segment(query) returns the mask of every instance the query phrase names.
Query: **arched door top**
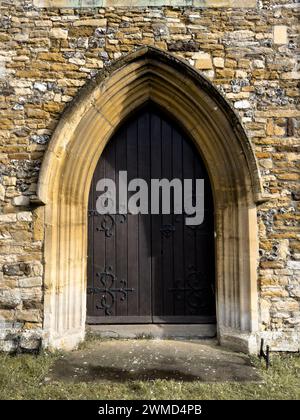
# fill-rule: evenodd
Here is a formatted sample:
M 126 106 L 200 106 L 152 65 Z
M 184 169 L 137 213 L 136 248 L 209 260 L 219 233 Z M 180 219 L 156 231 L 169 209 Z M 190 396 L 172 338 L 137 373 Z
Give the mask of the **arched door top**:
M 200 152 L 204 155 L 204 159 L 208 159 L 208 154 L 204 149 L 208 141 L 212 143 L 217 136 L 218 143 L 209 145 L 212 153 L 225 152 L 224 161 L 228 158 L 237 164 L 242 158 L 242 175 L 243 179 L 240 186 L 244 185 L 247 179 L 254 203 L 263 200 L 261 182 L 257 162 L 250 142 L 234 110 L 220 92 L 216 89 L 212 83 L 185 61 L 166 52 L 153 47 L 144 47 L 119 59 L 103 70 L 83 87 L 75 99 L 65 111 L 48 147 L 41 169 L 37 194 L 41 202 L 47 203 L 52 188 L 47 181 L 51 179 L 53 164 L 66 154 L 70 152 L 74 144 L 72 137 L 81 133 L 80 129 L 89 125 L 89 134 L 93 136 L 95 130 L 100 129 L 101 120 L 112 129 L 131 112 L 149 99 L 166 109 L 195 137 L 198 130 L 204 135 L 210 134 L 199 146 Z M 91 124 L 89 119 L 92 115 L 97 118 L 99 124 Z M 236 167 L 236 174 L 240 171 Z
M 257 329 L 257 242 L 256 203 L 262 199 L 261 184 L 256 160 L 250 143 L 236 115 L 224 98 L 206 79 L 184 61 L 152 47 L 147 47 L 135 51 L 102 71 L 82 89 L 77 97 L 64 113 L 51 140 L 43 162 L 38 185 L 38 197 L 45 207 L 45 305 L 44 328 L 46 332 L 45 343 L 50 346 L 71 348 L 84 337 L 86 305 L 87 208 L 89 189 L 95 168 L 105 146 L 117 128 L 131 112 L 150 100 L 164 109 L 176 119 L 189 135 L 203 159 L 210 176 L 214 198 L 216 235 L 216 247 L 217 317 L 219 337 L 224 341 L 233 336 L 233 343 L 240 342 L 247 350 L 253 343 L 253 335 Z

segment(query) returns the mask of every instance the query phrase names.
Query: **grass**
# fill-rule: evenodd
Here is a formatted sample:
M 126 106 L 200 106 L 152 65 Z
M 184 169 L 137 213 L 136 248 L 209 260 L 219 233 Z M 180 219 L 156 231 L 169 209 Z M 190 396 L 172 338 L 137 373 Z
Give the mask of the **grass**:
M 62 353 L 50 354 L 44 352 L 38 356 L 26 355 L 11 356 L 0 354 L 0 399 L 96 399 L 100 400 L 111 399 L 195 399 L 199 400 L 218 399 L 300 399 L 300 354 L 284 354 L 280 355 L 272 354 L 272 365 L 269 371 L 265 371 L 265 365 L 256 358 L 253 358 L 253 363 L 261 374 L 263 379 L 263 383 L 202 383 L 198 381 L 190 382 L 158 380 L 152 381 L 129 381 L 122 383 L 111 382 L 101 383 L 80 383 L 76 384 L 60 382 L 47 383 L 47 376 L 55 360 L 60 357 Z

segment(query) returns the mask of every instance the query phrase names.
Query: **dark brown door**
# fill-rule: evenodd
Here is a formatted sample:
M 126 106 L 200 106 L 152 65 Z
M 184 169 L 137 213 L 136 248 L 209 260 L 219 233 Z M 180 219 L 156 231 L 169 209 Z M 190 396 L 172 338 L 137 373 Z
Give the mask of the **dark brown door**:
M 159 109 L 149 104 L 124 123 L 109 142 L 101 156 L 96 168 L 90 190 L 89 201 L 87 317 L 87 323 L 215 323 L 214 275 L 214 225 L 213 202 L 209 179 L 203 161 L 189 138 L 177 125 Z M 150 184 L 150 179 L 194 179 L 201 178 L 205 180 L 205 212 L 204 223 L 198 226 L 186 226 L 184 214 L 134 215 L 129 214 L 99 215 L 96 211 L 96 201 L 101 192 L 96 192 L 96 183 L 103 177 L 115 180 L 118 189 L 118 171 L 128 171 L 128 181 L 134 178 L 143 178 Z

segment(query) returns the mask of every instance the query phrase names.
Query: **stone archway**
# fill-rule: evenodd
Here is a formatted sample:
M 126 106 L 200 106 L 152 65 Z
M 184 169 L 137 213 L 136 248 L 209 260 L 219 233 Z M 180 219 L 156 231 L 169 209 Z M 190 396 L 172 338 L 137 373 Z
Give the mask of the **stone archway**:
M 258 246 L 256 211 L 256 203 L 261 200 L 261 187 L 258 169 L 252 148 L 234 112 L 222 96 L 209 82 L 185 62 L 159 50 L 148 47 L 135 51 L 103 71 L 83 89 L 72 105 L 65 112 L 52 138 L 41 169 L 38 190 L 39 200 L 45 204 L 45 251 L 44 344 L 49 347 L 71 349 L 84 338 L 86 310 L 87 205 L 90 183 L 98 160 L 106 143 L 126 116 L 147 101 L 151 100 L 172 114 L 189 133 L 206 164 L 212 182 L 216 216 L 216 266 L 218 335 L 221 343 L 228 344 L 244 351 L 256 351 L 256 332 L 258 328 L 257 287 L 257 268 Z

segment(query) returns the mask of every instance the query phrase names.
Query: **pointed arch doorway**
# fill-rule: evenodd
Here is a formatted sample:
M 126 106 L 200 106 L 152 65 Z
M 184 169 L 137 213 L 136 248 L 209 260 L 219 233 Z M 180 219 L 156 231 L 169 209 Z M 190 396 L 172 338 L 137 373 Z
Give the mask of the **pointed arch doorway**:
M 102 152 L 117 128 L 131 113 L 150 100 L 171 114 L 187 132 L 204 161 L 210 178 L 214 199 L 215 225 L 215 268 L 217 332 L 221 344 L 228 344 L 242 351 L 255 352 L 257 348 L 258 318 L 257 264 L 258 256 L 257 212 L 256 205 L 263 200 L 259 172 L 252 146 L 232 108 L 210 82 L 185 62 L 169 54 L 154 48 L 146 47 L 138 50 L 119 60 L 102 72 L 83 89 L 62 117 L 49 144 L 40 173 L 37 193 L 40 205 L 44 204 L 44 224 L 45 228 L 44 251 L 45 268 L 44 275 L 44 345 L 53 348 L 73 349 L 85 337 L 88 239 L 88 202 L 90 187 L 94 172 Z
M 87 324 L 181 323 L 214 324 L 216 320 L 215 315 L 215 270 L 214 247 L 214 221 L 213 198 L 208 174 L 204 163 L 188 135 L 170 117 L 154 104 L 148 103 L 122 124 L 106 146 L 98 162 L 94 173 L 89 196 L 88 268 L 87 277 Z M 195 185 L 196 179 L 203 179 L 205 188 L 204 201 L 204 222 L 198 225 L 186 225 L 185 214 L 175 214 L 172 206 L 169 214 L 151 214 L 110 214 L 100 215 L 96 209 L 96 203 L 101 193 L 96 188 L 99 180 L 105 178 L 112 179 L 116 184 L 118 192 L 120 171 L 127 171 L 128 184 L 132 179 L 141 178 L 151 187 L 151 179 L 180 180 L 184 186 L 184 179 L 191 179 Z M 151 207 L 151 196 L 149 188 L 148 193 L 149 210 Z

